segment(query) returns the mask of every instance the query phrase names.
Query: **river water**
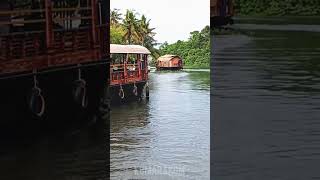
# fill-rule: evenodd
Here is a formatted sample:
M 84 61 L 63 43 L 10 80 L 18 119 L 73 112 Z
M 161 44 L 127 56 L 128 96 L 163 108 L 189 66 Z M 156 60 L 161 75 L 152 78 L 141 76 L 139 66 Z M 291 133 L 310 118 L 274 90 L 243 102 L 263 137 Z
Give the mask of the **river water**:
M 78 127 L 55 133 L 35 133 L 33 136 L 29 135 L 40 130 L 36 128 L 32 129 L 28 129 L 22 134 L 13 131 L 5 138 L 1 137 L 0 160 L 0 180 L 16 180 L 20 179 L 27 180 L 105 180 L 108 176 L 107 168 L 108 156 L 106 148 L 106 141 L 108 137 L 107 125 L 103 122 L 95 123 L 91 122 L 89 124 L 77 125 Z M 19 138 L 11 137 L 16 135 L 19 134 Z
M 210 71 L 181 71 L 179 72 L 160 72 L 150 73 L 150 98 L 149 102 L 134 102 L 120 106 L 112 107 L 111 116 L 111 133 L 110 137 L 111 145 L 110 157 L 111 167 L 111 179 L 117 180 L 122 179 L 138 178 L 145 179 L 209 179 L 210 171 L 210 106 Z
M 235 35 L 212 36 L 213 56 L 211 69 L 212 81 L 211 105 L 212 111 L 212 134 L 213 140 L 211 146 L 213 153 L 212 162 L 214 179 L 221 180 L 271 180 L 320 179 L 319 163 L 320 158 L 320 32 L 319 18 L 317 23 L 301 19 L 297 22 L 292 19 L 288 20 L 279 18 L 275 19 L 256 19 L 252 21 L 241 21 L 241 25 L 236 23 L 235 28 L 239 29 L 245 34 Z

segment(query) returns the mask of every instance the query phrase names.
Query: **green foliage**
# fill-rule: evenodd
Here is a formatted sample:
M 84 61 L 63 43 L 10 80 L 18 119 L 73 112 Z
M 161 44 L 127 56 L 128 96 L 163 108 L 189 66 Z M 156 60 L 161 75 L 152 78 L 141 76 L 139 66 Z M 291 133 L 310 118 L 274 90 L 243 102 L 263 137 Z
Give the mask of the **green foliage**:
M 150 50 L 151 54 L 154 59 L 158 58 L 160 53 L 155 47 L 158 44 L 154 38 L 155 35 L 154 28 L 150 28 L 150 20 L 143 14 L 139 19 L 138 16 L 140 15 L 133 10 L 127 10 L 123 18 L 120 12 L 119 13 L 119 9 L 114 9 L 110 11 L 110 20 L 111 24 L 110 33 L 111 43 L 118 44 L 138 44 L 143 46 Z
M 124 39 L 125 31 L 122 26 L 110 25 L 110 38 L 111 44 L 126 44 Z
M 318 0 L 236 0 L 235 3 L 236 10 L 238 14 L 243 15 L 270 15 L 272 16 L 297 15 L 309 16 L 314 15 L 320 15 L 320 1 Z
M 112 9 L 114 10 L 110 10 L 110 23 L 111 25 L 115 25 L 119 24 L 120 20 L 121 22 L 121 17 L 122 15 L 119 11 L 119 9 Z
M 125 31 L 125 39 L 126 39 L 128 44 L 137 43 L 142 43 L 144 42 L 139 42 L 135 41 L 140 38 L 139 37 L 138 31 L 139 33 L 138 19 L 136 18 L 137 14 L 130 10 L 127 10 L 125 17 L 123 20 L 123 23 L 121 25 L 124 27 Z
M 171 44 L 170 45 L 166 42 L 160 46 L 159 50 L 161 55 L 170 54 L 178 55 L 178 56 L 182 57 L 184 62 L 184 66 L 190 68 L 209 68 L 210 66 L 210 28 L 211 27 L 207 26 L 204 28 L 199 32 L 200 31 L 194 31 L 190 33 L 190 38 L 186 41 L 180 41 L 180 40 L 175 43 Z

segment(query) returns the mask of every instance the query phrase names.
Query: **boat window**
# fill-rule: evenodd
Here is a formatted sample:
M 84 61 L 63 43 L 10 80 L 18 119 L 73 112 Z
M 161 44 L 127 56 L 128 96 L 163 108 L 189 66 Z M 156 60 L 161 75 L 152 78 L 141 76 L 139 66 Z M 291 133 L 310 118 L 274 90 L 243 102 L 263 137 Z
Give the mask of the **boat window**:
M 127 63 L 131 64 L 135 64 L 137 61 L 137 55 L 135 54 L 129 54 L 128 58 L 128 62 Z
M 11 10 L 10 9 L 10 4 L 7 2 L 0 1 L 0 11 L 2 12 Z M 10 26 L 8 25 L 3 24 L 1 25 L 0 26 L 0 34 L 5 34 L 9 33 L 10 29 Z M 11 18 L 9 14 L 4 14 L 0 15 L 0 23 L 9 22 Z
M 125 55 L 121 54 L 112 54 L 111 57 L 111 63 L 114 64 L 123 64 L 125 57 Z
M 89 0 L 53 0 L 53 17 L 54 29 L 57 30 L 66 30 L 90 27 L 92 22 L 91 17 L 91 1 Z
M 0 11 L 2 12 L 0 16 L 0 33 L 11 33 L 15 32 L 36 31 L 45 31 L 45 0 L 10 0 L 6 1 L 0 1 Z M 91 0 L 51 0 L 53 10 L 52 8 L 53 30 L 66 30 L 82 28 L 87 28 L 91 27 L 92 22 L 91 13 Z M 101 14 L 100 17 L 105 14 Z
M 44 7 L 43 1 L 37 0 L 10 0 L 8 1 L 1 1 L 0 4 L 0 9 L 2 13 L 0 16 L 0 28 L 1 28 L 0 32 L 3 33 L 26 32 L 24 31 L 44 31 L 44 27 L 45 19 L 43 11 Z M 25 10 L 22 12 L 16 13 L 20 10 Z

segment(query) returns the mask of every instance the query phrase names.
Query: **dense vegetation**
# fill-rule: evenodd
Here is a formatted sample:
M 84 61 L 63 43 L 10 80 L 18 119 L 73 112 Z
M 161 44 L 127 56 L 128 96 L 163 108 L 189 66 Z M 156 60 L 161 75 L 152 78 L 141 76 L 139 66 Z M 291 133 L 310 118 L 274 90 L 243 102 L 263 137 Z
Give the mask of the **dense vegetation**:
M 120 13 L 118 9 L 115 9 L 110 11 L 110 39 L 111 43 L 118 44 L 138 44 L 143 46 L 147 48 L 151 51 L 153 58 L 156 59 L 159 57 L 159 51 L 154 47 L 159 44 L 157 44 L 154 38 L 155 35 L 154 28 L 150 28 L 150 19 L 147 19 L 145 15 L 143 15 L 138 18 L 139 14 L 132 10 L 127 10 L 124 16 Z
M 289 15 L 287 16 L 296 15 L 307 16 L 316 15 L 320 15 L 320 0 L 235 0 L 236 10 L 238 14 L 243 15 L 267 15 L 278 16 Z
M 210 30 L 209 26 L 207 26 L 199 32 L 200 31 L 195 31 L 191 32 L 188 40 L 184 41 L 180 40 L 173 44 L 169 44 L 166 42 L 160 45 L 156 41 L 154 38 L 155 35 L 154 28 L 150 28 L 150 20 L 144 15 L 140 15 L 132 10 L 127 10 L 123 16 L 118 9 L 113 9 L 110 13 L 110 39 L 111 43 L 120 44 L 138 44 L 144 46 L 150 50 L 153 58 L 151 65 L 153 66 L 155 65 L 155 61 L 160 55 L 171 54 L 178 55 L 182 57 L 184 61 L 184 66 L 191 68 L 209 68 L 210 56 Z M 156 48 L 159 45 L 161 47 Z
M 169 54 L 173 54 L 178 55 L 183 58 L 184 62 L 184 66 L 188 68 L 209 68 L 210 66 L 210 28 L 211 27 L 207 26 L 200 31 L 194 31 L 190 33 L 190 38 L 186 41 L 180 41 L 180 40 L 175 43 L 169 45 L 169 44 L 165 43 L 160 46 L 160 51 L 161 55 Z

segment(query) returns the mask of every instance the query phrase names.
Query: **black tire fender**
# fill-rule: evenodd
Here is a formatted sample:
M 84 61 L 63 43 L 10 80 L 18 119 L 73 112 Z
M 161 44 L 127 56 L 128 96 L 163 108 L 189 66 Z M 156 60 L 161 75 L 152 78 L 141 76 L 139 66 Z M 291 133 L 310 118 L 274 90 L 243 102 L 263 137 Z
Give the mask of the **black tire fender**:
M 29 108 L 33 114 L 34 114 L 39 117 L 40 117 L 44 114 L 46 105 L 45 102 L 45 100 L 41 93 L 41 89 L 37 87 L 33 87 L 35 88 L 32 88 L 30 97 L 29 102 Z

